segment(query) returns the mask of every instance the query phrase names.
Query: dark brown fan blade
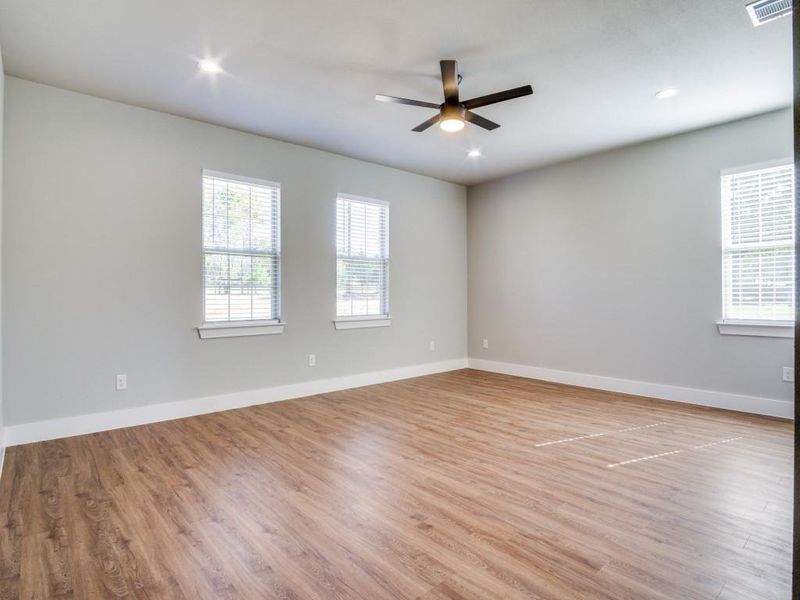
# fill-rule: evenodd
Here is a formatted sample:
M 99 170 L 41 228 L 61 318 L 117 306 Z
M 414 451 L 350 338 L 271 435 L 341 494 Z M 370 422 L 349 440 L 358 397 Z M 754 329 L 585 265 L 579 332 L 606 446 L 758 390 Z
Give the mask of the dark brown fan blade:
M 440 64 L 445 101 L 447 103 L 454 104 L 458 103 L 459 96 L 458 85 L 457 61 L 453 60 L 441 60 Z
M 533 93 L 532 87 L 529 85 L 511 89 L 464 101 L 463 104 L 466 109 L 472 109 L 528 95 Z
M 440 114 L 438 114 L 433 117 L 427 120 L 411 130 L 417 132 L 421 132 L 427 129 L 440 121 Z
M 466 111 L 464 116 L 465 120 L 471 123 L 479 126 L 490 131 L 500 127 L 500 125 L 489 120 L 474 113 L 470 111 Z
M 422 107 L 439 109 L 440 105 L 432 103 L 410 99 L 379 94 L 375 96 L 375 100 L 383 102 L 388 102 Z

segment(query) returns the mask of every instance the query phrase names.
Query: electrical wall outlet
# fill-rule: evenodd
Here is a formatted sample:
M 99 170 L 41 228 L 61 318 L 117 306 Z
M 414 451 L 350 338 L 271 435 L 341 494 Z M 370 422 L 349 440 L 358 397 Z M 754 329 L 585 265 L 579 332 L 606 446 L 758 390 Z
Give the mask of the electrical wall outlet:
M 782 378 L 784 382 L 794 382 L 795 378 L 794 367 L 783 367 L 783 373 Z
M 316 366 L 316 358 L 315 354 L 309 354 L 308 357 L 308 367 L 312 367 Z
M 116 374 L 116 391 L 122 391 L 127 389 L 127 378 L 126 374 Z
M 489 343 L 488 339 L 483 339 L 482 346 L 484 349 L 488 349 L 489 347 Z
M 435 341 L 431 340 L 429 343 L 429 350 L 431 351 L 435 351 L 436 347 L 435 345 Z

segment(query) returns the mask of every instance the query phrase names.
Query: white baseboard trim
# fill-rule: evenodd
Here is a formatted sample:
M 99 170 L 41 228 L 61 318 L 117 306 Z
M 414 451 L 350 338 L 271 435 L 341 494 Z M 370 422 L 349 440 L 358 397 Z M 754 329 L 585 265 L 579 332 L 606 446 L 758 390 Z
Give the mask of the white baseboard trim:
M 4 430 L 6 446 L 11 446 L 152 423 L 284 400 L 449 371 L 467 368 L 468 360 L 465 358 L 350 375 L 208 397 L 157 404 L 125 409 L 7 426 Z
M 731 393 L 609 377 L 517 364 L 470 358 L 469 367 L 474 369 L 584 387 L 699 405 L 737 411 L 792 419 L 794 415 L 794 402 Z

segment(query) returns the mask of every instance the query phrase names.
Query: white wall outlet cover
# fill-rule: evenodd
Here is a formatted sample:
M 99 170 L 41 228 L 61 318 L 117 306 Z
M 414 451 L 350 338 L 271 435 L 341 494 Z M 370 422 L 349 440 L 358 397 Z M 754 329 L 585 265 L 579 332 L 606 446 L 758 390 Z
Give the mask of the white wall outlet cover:
M 435 351 L 436 347 L 435 345 L 435 341 L 431 340 L 429 343 L 429 350 L 431 351 Z
M 783 378 L 782 376 L 784 382 L 794 382 L 795 378 L 794 367 L 783 367 Z
M 488 339 L 483 339 L 482 346 L 484 349 L 488 349 L 489 347 L 489 343 Z
M 315 354 L 309 354 L 308 357 L 308 364 L 311 368 L 312 367 L 316 365 L 316 358 Z
M 127 378 L 126 374 L 116 374 L 116 391 L 127 390 Z

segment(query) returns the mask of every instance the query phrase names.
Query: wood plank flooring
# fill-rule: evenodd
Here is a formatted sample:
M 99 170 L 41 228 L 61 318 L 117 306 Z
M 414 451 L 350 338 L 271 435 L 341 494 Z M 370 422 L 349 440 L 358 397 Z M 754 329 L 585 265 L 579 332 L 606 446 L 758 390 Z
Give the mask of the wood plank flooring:
M 486 600 L 498 598 L 675 600 L 788 599 L 790 578 L 792 427 L 789 422 L 465 370 L 187 419 L 9 448 L 0 485 L 0 598 L 217 598 Z

